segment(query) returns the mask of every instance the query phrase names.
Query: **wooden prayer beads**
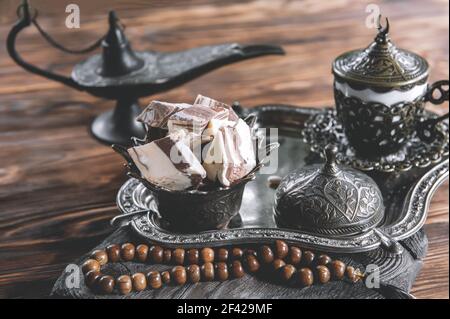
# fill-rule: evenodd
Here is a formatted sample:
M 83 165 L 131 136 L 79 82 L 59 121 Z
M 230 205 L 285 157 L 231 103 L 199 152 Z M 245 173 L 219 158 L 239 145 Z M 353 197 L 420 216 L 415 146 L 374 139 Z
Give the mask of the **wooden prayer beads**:
M 149 249 L 147 245 L 141 244 L 136 247 L 136 257 L 138 261 L 142 262 L 146 262 L 148 255 L 148 251 Z
M 272 262 L 274 259 L 274 254 L 272 250 L 269 246 L 265 245 L 263 245 L 260 250 L 260 259 L 262 262 L 267 264 Z
M 116 280 L 116 286 L 119 291 L 120 294 L 125 295 L 129 294 L 132 290 L 133 286 L 131 277 L 127 275 L 120 275 Z
M 130 261 L 134 259 L 135 255 L 135 247 L 133 244 L 129 243 L 126 243 L 121 246 L 121 248 L 120 255 L 123 261 Z
M 108 261 L 108 254 L 103 250 L 95 250 L 91 255 L 91 259 L 93 259 L 97 261 L 100 265 L 101 266 L 105 265 Z
M 173 281 L 176 285 L 183 285 L 186 283 L 187 279 L 187 275 L 185 267 L 181 266 L 176 266 L 172 268 L 171 273 L 171 277 Z
M 180 248 L 176 248 L 172 253 L 172 256 L 174 264 L 179 265 L 183 265 L 185 260 L 185 250 Z
M 234 278 L 242 278 L 244 275 L 245 274 L 244 269 L 241 262 L 238 260 L 234 260 L 231 265 L 231 271 Z
M 330 280 L 331 276 L 330 270 L 324 265 L 320 265 L 316 266 L 316 273 L 318 281 L 323 284 L 328 282 Z
M 147 279 L 147 282 L 151 288 L 156 289 L 157 289 L 161 288 L 163 283 L 161 274 L 157 271 L 151 271 L 146 274 Z
M 196 283 L 200 281 L 201 277 L 200 267 L 196 264 L 192 264 L 187 267 L 187 275 L 189 282 L 194 283 Z
M 151 257 L 151 261 L 156 264 L 164 262 L 163 261 L 163 256 L 164 250 L 162 247 L 158 246 L 152 246 L 149 250 L 150 255 Z M 173 257 L 173 254 L 172 255 Z
M 307 287 L 316 283 L 325 284 L 331 280 L 341 280 L 345 278 L 352 283 L 364 277 L 357 269 L 338 260 L 334 260 L 327 255 L 323 254 L 317 256 L 310 250 L 303 251 L 300 247 L 290 246 L 283 241 L 278 240 L 272 245 L 263 245 L 258 248 L 248 248 L 244 249 L 237 247 L 227 248 L 221 247 L 216 249 L 208 248 L 185 250 L 181 248 L 173 249 L 164 248 L 159 246 L 150 246 L 143 244 L 136 246 L 131 243 L 125 243 L 121 245 L 109 245 L 103 250 L 96 250 L 91 253 L 89 258 L 82 265 L 86 285 L 95 291 L 108 295 L 116 291 L 124 296 L 133 291 L 138 292 L 147 289 L 159 289 L 165 285 L 174 285 L 195 284 L 201 281 L 224 281 L 243 277 L 245 272 L 254 273 L 261 271 L 273 272 L 283 283 L 300 287 Z M 110 262 L 114 263 L 120 261 L 175 265 L 171 270 L 160 271 L 149 270 L 146 274 L 138 272 L 130 275 L 124 274 L 115 279 L 111 275 L 101 274 L 101 267 Z
M 138 292 L 144 290 L 147 286 L 147 280 L 144 274 L 142 273 L 134 273 L 131 277 L 132 281 L 133 289 Z
M 187 262 L 190 264 L 198 264 L 199 262 L 200 257 L 199 252 L 197 249 L 189 249 L 186 254 Z
M 108 255 L 108 260 L 111 262 L 116 262 L 120 260 L 120 246 L 115 244 L 107 246 L 106 251 Z
M 91 259 L 89 259 L 85 261 L 82 266 L 82 272 L 85 274 L 92 270 L 99 271 L 101 266 L 99 262 L 97 260 Z
M 212 281 L 214 278 L 214 266 L 212 263 L 208 262 L 206 263 L 204 263 L 201 267 L 201 276 L 203 281 Z

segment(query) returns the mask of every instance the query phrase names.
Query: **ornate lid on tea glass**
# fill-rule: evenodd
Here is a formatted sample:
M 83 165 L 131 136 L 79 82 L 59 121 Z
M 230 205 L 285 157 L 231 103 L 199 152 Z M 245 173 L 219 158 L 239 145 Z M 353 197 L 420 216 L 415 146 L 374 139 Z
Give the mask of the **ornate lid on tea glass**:
M 307 233 L 334 236 L 348 236 L 362 233 L 373 228 L 384 218 L 384 208 L 382 195 L 377 185 L 370 177 L 359 171 L 337 165 L 336 160 L 337 146 L 328 144 L 325 151 L 326 155 L 326 163 L 322 165 L 310 165 L 292 172 L 282 180 L 277 190 L 275 200 L 275 220 L 280 227 L 299 229 Z
M 385 27 L 381 26 L 380 17 L 378 23 L 378 33 L 374 41 L 365 49 L 354 50 L 343 54 L 336 58 L 333 64 L 333 73 L 338 81 L 344 81 L 348 83 L 361 88 L 372 87 L 389 89 L 407 87 L 427 81 L 429 65 L 426 60 L 420 56 L 409 51 L 397 48 L 391 41 L 388 34 L 390 26 L 387 17 Z

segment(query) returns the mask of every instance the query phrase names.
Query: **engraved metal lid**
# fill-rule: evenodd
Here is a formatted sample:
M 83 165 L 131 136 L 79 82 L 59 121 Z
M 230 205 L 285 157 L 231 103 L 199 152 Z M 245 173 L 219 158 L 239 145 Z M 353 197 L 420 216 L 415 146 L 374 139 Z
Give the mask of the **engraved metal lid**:
M 327 162 L 323 165 L 311 165 L 295 170 L 283 179 L 277 190 L 275 198 L 275 219 L 279 227 L 299 229 L 307 233 L 334 236 L 348 236 L 362 233 L 373 228 L 383 219 L 384 213 L 383 197 L 377 185 L 370 177 L 359 171 L 336 164 L 337 147 L 333 145 L 328 145 L 325 150 Z
M 381 26 L 381 15 L 378 21 L 378 34 L 372 43 L 365 49 L 360 49 L 347 52 L 337 57 L 333 63 L 333 72 L 337 80 L 345 81 L 350 84 L 369 87 L 394 88 L 409 86 L 417 83 L 426 81 L 429 67 L 427 61 L 420 56 L 409 51 L 397 48 L 391 41 L 388 34 L 390 28 L 389 21 L 386 17 L 386 27 Z

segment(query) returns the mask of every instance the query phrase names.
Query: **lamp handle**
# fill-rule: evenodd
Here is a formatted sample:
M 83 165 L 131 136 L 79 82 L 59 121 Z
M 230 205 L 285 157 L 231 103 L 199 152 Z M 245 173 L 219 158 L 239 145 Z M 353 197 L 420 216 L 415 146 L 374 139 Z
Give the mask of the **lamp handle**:
M 37 67 L 29 63 L 22 59 L 22 58 L 16 50 L 16 38 L 20 32 L 31 24 L 37 15 L 37 10 L 32 17 L 30 11 L 30 6 L 27 0 L 22 0 L 22 2 L 17 9 L 19 19 L 12 28 L 9 33 L 7 39 L 7 50 L 12 59 L 20 66 L 26 70 L 30 72 L 44 77 L 53 80 L 60 82 L 70 87 L 74 88 L 78 90 L 84 90 L 84 88 L 76 83 L 72 78 L 45 70 Z

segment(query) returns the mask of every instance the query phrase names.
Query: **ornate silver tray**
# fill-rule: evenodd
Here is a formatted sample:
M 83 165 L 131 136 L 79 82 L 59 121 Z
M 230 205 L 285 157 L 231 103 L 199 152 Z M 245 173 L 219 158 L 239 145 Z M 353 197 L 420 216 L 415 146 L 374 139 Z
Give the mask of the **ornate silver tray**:
M 129 224 L 143 239 L 170 247 L 185 247 L 220 246 L 232 244 L 271 242 L 275 239 L 282 239 L 308 248 L 332 252 L 353 253 L 369 251 L 381 247 L 393 253 L 401 253 L 403 247 L 397 242 L 409 237 L 418 231 L 425 222 L 430 201 L 435 190 L 448 176 L 448 154 L 438 162 L 424 168 L 417 167 L 403 173 L 367 172 L 377 183 L 381 190 L 386 208 L 385 218 L 378 227 L 364 234 L 348 237 L 318 236 L 294 230 L 278 228 L 273 220 L 273 205 L 275 190 L 268 186 L 268 175 L 258 175 L 255 180 L 247 185 L 239 215 L 230 225 L 228 229 L 189 234 L 171 232 L 165 228 L 159 218 L 152 193 L 136 179 L 129 179 L 120 189 L 117 196 L 117 204 L 122 214 L 113 219 L 112 223 Z M 279 105 L 267 105 L 254 108 L 250 111 L 257 114 L 259 127 L 270 128 L 278 128 L 278 140 L 280 144 L 278 164 L 278 171 L 272 175 L 284 176 L 293 169 L 306 164 L 322 162 L 320 157 L 309 152 L 309 147 L 302 141 L 301 134 L 305 121 L 311 116 L 318 114 L 322 110 Z
M 373 160 L 358 158 L 353 148 L 347 139 L 342 126 L 338 121 L 335 109 L 324 109 L 323 112 L 317 114 L 308 119 L 302 132 L 303 137 L 303 141 L 309 145 L 312 152 L 321 154 L 326 145 L 332 143 L 338 145 L 338 152 L 337 159 L 338 163 L 346 165 L 362 171 L 370 171 L 374 170 L 388 173 L 395 172 L 405 172 L 414 167 L 424 168 L 436 163 L 441 162 L 443 158 L 448 157 L 449 153 L 449 130 L 448 123 L 444 122 L 436 123 L 435 127 L 438 132 L 435 139 L 431 142 L 423 141 L 416 135 L 400 150 L 396 153 L 386 156 L 382 156 Z M 425 111 L 422 117 L 424 121 L 436 117 L 435 114 Z

